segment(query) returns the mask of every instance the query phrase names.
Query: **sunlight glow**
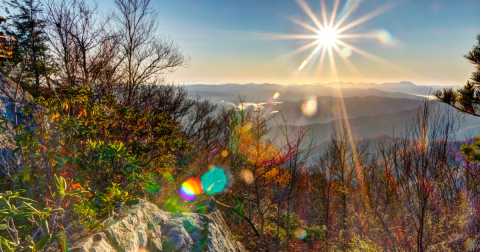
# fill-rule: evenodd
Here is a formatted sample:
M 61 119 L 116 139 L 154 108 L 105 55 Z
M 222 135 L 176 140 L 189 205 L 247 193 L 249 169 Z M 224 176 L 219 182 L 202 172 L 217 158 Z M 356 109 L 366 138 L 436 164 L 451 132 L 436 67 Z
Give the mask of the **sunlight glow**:
M 328 28 L 320 32 L 319 37 L 319 39 L 318 39 L 321 44 L 328 46 L 334 45 L 336 43 L 337 37 L 337 33 L 334 29 Z
M 285 34 L 277 35 L 278 39 L 303 39 L 305 40 L 316 39 L 287 54 L 288 55 L 298 54 L 310 48 L 314 48 L 300 66 L 298 70 L 302 70 L 306 65 L 308 61 L 312 63 L 318 62 L 319 66 L 317 71 L 322 71 L 326 54 L 328 54 L 328 60 L 333 77 L 338 78 L 337 67 L 335 61 L 335 52 L 341 58 L 349 70 L 356 75 L 359 75 L 359 71 L 348 58 L 355 54 L 359 55 L 372 60 L 392 66 L 397 67 L 396 65 L 362 50 L 344 41 L 350 39 L 372 39 L 380 41 L 384 45 L 391 46 L 395 44 L 389 32 L 385 30 L 378 30 L 365 33 L 343 33 L 391 9 L 395 5 L 391 4 L 385 5 L 357 19 L 351 21 L 347 21 L 350 16 L 358 7 L 358 1 L 353 2 L 349 1 L 343 6 L 340 6 L 340 0 L 335 0 L 332 11 L 330 15 L 327 11 L 325 0 L 320 0 L 321 7 L 321 11 L 318 16 L 308 5 L 304 0 L 297 0 L 298 4 L 311 20 L 311 24 L 293 18 L 289 18 L 292 22 L 314 34 Z M 320 54 L 320 58 L 315 56 Z

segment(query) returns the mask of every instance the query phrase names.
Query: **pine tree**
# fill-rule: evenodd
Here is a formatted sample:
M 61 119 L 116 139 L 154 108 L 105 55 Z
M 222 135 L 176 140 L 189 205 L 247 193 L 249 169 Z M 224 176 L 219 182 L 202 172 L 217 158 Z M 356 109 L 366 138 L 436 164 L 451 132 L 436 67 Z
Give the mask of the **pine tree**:
M 442 91 L 438 91 L 433 94 L 442 102 L 447 104 L 464 113 L 480 117 L 479 111 L 480 103 L 480 33 L 477 37 L 477 44 L 473 46 L 472 50 L 465 55 L 464 56 L 467 60 L 475 66 L 475 70 L 472 74 L 471 78 L 464 86 L 464 87 L 458 90 L 454 90 L 451 88 L 446 88 Z
M 46 22 L 43 18 L 43 10 L 41 2 L 37 0 L 12 0 L 3 2 L 8 21 L 2 28 L 7 36 L 14 38 L 17 41 L 13 51 L 13 56 L 9 60 L 5 70 L 7 75 L 17 81 L 35 97 L 38 92 L 42 81 L 52 70 L 49 57 L 46 34 L 45 32 Z
M 464 87 L 456 91 L 451 88 L 447 88 L 442 91 L 435 92 L 434 95 L 442 102 L 447 104 L 464 113 L 475 116 L 480 117 L 479 111 L 480 105 L 480 33 L 477 37 L 477 44 L 473 46 L 472 50 L 465 55 L 464 56 L 467 60 L 475 66 L 475 70 L 472 74 L 470 80 L 466 83 Z M 480 163 L 480 136 L 476 136 L 472 144 L 468 145 L 462 145 L 461 150 L 462 154 L 471 162 Z

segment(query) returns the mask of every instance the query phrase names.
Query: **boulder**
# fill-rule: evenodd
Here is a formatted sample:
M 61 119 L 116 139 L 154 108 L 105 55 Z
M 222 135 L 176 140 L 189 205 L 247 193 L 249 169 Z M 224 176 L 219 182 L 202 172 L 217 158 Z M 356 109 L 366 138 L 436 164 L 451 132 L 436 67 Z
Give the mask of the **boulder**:
M 20 112 L 20 108 L 28 103 L 29 100 L 33 100 L 32 96 L 13 81 L 1 74 L 0 75 L 0 118 L 7 119 L 7 125 L 6 125 L 9 130 L 13 127 L 21 124 L 25 125 L 29 125 L 31 118 L 26 117 L 23 113 Z M 9 134 L 8 130 L 5 134 Z
M 86 237 L 74 242 L 70 247 L 70 252 L 92 252 L 125 251 L 133 252 L 142 251 L 179 251 L 183 252 L 192 251 L 208 251 L 241 252 L 245 251 L 242 245 L 234 240 L 219 210 L 213 209 L 206 214 L 192 212 L 188 213 L 173 213 L 160 209 L 157 206 L 142 200 L 134 206 L 125 206 L 114 216 L 104 221 L 104 229 L 98 232 L 91 234 Z M 207 203 L 211 206 L 211 202 Z
M 0 127 L 7 129 L 5 130 L 0 130 L 0 177 L 5 176 L 10 176 L 20 169 L 20 166 L 16 163 L 16 159 L 12 153 L 13 149 L 11 142 L 6 140 L 6 138 L 12 139 L 15 135 L 14 127 L 18 125 L 23 125 L 27 127 L 23 129 L 29 130 L 33 128 L 32 122 L 33 116 L 31 115 L 27 116 L 23 113 L 22 113 L 20 108 L 26 105 L 33 97 L 28 92 L 24 91 L 21 87 L 11 80 L 0 73 L 0 119 Z

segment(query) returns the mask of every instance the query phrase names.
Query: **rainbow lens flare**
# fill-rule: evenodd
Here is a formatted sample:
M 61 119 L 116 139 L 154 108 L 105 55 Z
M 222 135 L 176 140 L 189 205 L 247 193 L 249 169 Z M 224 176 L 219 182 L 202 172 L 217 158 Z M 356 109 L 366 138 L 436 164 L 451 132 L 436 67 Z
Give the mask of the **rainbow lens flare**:
M 200 181 L 196 178 L 190 178 L 184 182 L 179 189 L 179 192 L 182 197 L 186 200 L 194 200 L 197 194 L 201 194 L 202 193 L 202 189 Z
M 343 58 L 347 58 L 351 56 L 352 52 L 352 49 L 349 47 L 344 47 L 341 52 L 342 52 L 341 55 Z
M 378 30 L 376 33 L 376 38 L 382 43 L 389 46 L 393 46 L 395 45 L 395 41 L 392 37 L 391 33 L 389 31 L 385 30 Z
M 233 183 L 233 177 L 230 171 L 227 167 L 219 165 L 211 166 L 208 172 L 207 172 L 202 176 L 201 183 L 203 190 L 208 194 L 212 194 L 224 192 L 228 190 Z
M 307 235 L 306 231 L 302 229 L 298 229 L 297 231 L 296 229 L 295 236 L 297 239 L 301 239 L 301 240 L 305 239 Z
M 310 117 L 316 114 L 317 110 L 317 97 L 315 96 L 310 96 L 308 100 L 303 104 L 301 108 L 303 113 L 307 116 Z

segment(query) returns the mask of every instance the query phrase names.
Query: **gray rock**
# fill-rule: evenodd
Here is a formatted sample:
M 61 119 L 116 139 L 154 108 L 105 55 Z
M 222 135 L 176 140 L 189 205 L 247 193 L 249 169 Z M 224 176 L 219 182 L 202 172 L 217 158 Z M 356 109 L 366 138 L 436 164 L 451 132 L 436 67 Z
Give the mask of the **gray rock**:
M 10 129 L 17 125 L 24 124 L 28 125 L 31 119 L 27 117 L 22 113 L 20 112 L 20 108 L 28 103 L 28 101 L 34 99 L 29 93 L 25 91 L 13 81 L 0 74 L 0 117 L 7 120 L 7 128 Z
M 104 221 L 105 229 L 99 232 L 90 235 L 76 242 L 70 246 L 72 252 L 76 252 L 93 251 L 97 252 L 116 251 L 127 251 L 131 252 L 144 251 L 209 251 L 244 252 L 245 250 L 241 244 L 234 240 L 218 209 L 207 214 L 193 213 L 171 213 L 160 209 L 156 206 L 145 201 L 140 201 L 140 203 L 131 207 L 123 207 L 119 214 Z M 213 207 L 212 203 L 207 204 Z
M 15 136 L 15 131 L 12 129 L 16 126 L 21 125 L 27 126 L 23 130 L 29 130 L 33 128 L 32 123 L 33 115 L 28 115 L 28 116 L 21 112 L 21 107 L 25 106 L 33 97 L 28 92 L 24 91 L 21 87 L 11 80 L 0 74 L 0 118 L 5 120 L 5 123 L 2 122 L 0 126 L 6 128 L 6 131 L 0 130 L 0 176 L 11 176 L 21 169 L 21 165 L 16 163 L 16 159 L 12 152 L 14 147 L 11 142 L 6 140 L 6 138 L 11 139 Z

